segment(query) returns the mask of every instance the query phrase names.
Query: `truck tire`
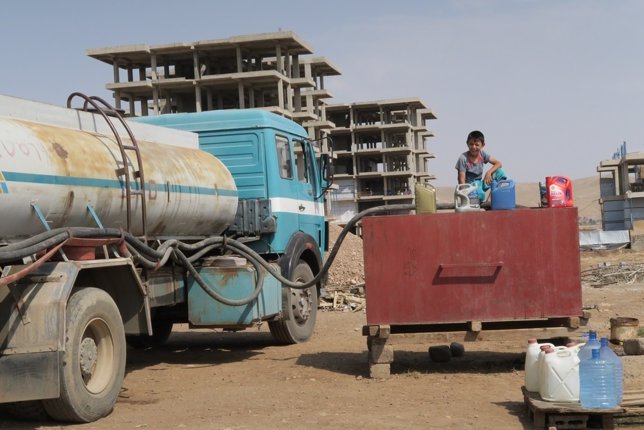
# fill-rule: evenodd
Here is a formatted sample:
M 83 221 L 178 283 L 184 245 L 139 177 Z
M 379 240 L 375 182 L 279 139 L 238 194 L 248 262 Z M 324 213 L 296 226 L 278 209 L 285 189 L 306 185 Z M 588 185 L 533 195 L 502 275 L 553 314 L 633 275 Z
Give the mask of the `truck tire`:
M 171 321 L 158 319 L 153 319 L 152 323 L 153 335 L 151 336 L 145 334 L 137 335 L 126 335 L 126 341 L 127 345 L 135 349 L 155 348 L 163 345 L 167 340 L 172 332 L 173 324 Z
M 126 348 L 123 324 L 118 308 L 110 296 L 105 291 L 95 288 L 82 288 L 73 293 L 67 304 L 66 317 L 65 349 L 60 370 L 60 398 L 51 400 L 43 400 L 43 404 L 48 414 L 54 419 L 62 421 L 81 422 L 91 422 L 107 415 L 112 411 L 123 383 L 126 358 Z
M 317 295 L 317 287 L 314 285 L 304 290 L 282 287 L 282 308 L 283 312 L 282 319 L 275 321 L 269 321 L 269 327 L 272 334 L 275 339 L 282 343 L 291 344 L 301 343 L 307 341 L 313 333 L 316 321 L 318 300 Z M 291 276 L 291 280 L 295 281 L 306 282 L 312 280 L 314 276 L 312 271 L 308 264 L 300 260 L 294 270 Z

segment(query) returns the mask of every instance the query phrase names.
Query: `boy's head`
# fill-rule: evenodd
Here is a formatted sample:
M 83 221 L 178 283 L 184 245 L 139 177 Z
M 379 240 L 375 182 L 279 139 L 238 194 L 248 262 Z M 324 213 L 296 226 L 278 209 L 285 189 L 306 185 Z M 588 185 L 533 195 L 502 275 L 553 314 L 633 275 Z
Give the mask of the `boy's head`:
M 474 142 L 476 141 L 480 142 L 481 146 L 485 146 L 485 139 L 484 135 L 481 131 L 475 130 L 471 132 L 468 135 L 466 143 L 469 145 L 470 142 Z

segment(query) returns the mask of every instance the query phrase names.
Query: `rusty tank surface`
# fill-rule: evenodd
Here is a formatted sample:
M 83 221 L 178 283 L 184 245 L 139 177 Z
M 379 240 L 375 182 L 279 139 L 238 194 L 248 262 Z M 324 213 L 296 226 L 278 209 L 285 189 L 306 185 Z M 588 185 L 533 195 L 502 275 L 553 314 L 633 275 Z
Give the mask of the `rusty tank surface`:
M 168 236 L 195 236 L 221 233 L 234 218 L 237 206 L 237 190 L 231 174 L 224 164 L 212 155 L 198 149 L 137 140 L 142 166 L 138 165 L 137 157 L 127 156 L 124 162 L 116 136 L 7 117 L 0 117 L 0 217 L 3 221 L 0 227 L 0 237 L 10 240 L 22 238 L 42 232 L 44 228 L 42 219 L 46 219 L 49 228 L 76 226 L 96 227 L 99 222 L 104 227 L 127 228 L 124 213 L 128 195 L 123 174 L 127 167 L 133 180 L 129 184 L 132 194 L 144 190 L 146 210 L 147 235 L 151 237 Z M 143 234 L 141 199 L 130 198 L 132 226 L 128 229 L 134 234 Z M 135 180 L 139 171 L 145 171 L 145 183 Z M 121 145 L 132 146 L 131 140 L 123 137 Z M 42 214 L 41 220 L 35 213 Z

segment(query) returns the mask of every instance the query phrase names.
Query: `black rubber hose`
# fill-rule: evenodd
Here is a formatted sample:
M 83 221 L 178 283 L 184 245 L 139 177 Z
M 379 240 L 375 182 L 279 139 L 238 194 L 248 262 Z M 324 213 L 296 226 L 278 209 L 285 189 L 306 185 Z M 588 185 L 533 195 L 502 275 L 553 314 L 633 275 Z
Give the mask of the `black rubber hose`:
M 238 252 L 242 250 L 247 254 L 249 259 L 255 260 L 279 281 L 288 287 L 296 289 L 306 289 L 318 283 L 328 271 L 334 260 L 345 237 L 357 222 L 365 216 L 396 210 L 410 210 L 416 207 L 412 204 L 401 204 L 397 205 L 380 206 L 367 209 L 361 212 L 352 218 L 343 229 L 337 239 L 335 244 L 324 265 L 317 275 L 311 280 L 305 283 L 294 282 L 274 271 L 272 266 L 267 262 L 256 252 L 239 241 L 228 239 L 227 246 Z
M 251 261 L 256 270 L 257 278 L 255 284 L 255 288 L 249 296 L 241 299 L 230 299 L 223 296 L 210 288 L 182 251 L 175 249 L 174 253 L 182 264 L 190 273 L 201 288 L 211 297 L 217 301 L 230 306 L 242 306 L 250 303 L 258 297 L 263 287 L 264 271 L 253 261 Z

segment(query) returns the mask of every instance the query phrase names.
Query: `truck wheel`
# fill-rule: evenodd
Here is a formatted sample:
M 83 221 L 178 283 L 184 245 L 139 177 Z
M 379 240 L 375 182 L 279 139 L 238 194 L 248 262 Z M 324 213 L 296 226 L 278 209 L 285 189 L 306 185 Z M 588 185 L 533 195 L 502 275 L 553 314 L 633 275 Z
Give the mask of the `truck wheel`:
M 167 340 L 172 332 L 173 324 L 171 321 L 165 320 L 153 319 L 152 323 L 153 335 L 151 336 L 145 334 L 137 335 L 126 335 L 126 344 L 135 349 L 141 349 L 158 347 L 163 345 Z
M 282 288 L 282 301 L 283 319 L 269 322 L 269 327 L 272 334 L 275 339 L 283 343 L 290 344 L 300 343 L 308 340 L 313 333 L 317 312 L 317 287 L 314 285 L 304 290 L 303 289 Z M 308 264 L 300 260 L 298 264 L 293 271 L 291 278 L 292 281 L 306 282 L 312 280 L 314 276 L 312 271 Z
M 68 301 L 66 313 L 66 329 L 65 348 L 60 369 L 60 398 L 51 400 L 43 400 L 43 404 L 48 414 L 56 420 L 78 422 L 91 422 L 109 414 L 113 408 L 121 388 L 124 376 L 126 357 L 126 348 L 123 324 L 118 308 L 110 296 L 102 290 L 95 288 L 84 288 L 76 291 Z

